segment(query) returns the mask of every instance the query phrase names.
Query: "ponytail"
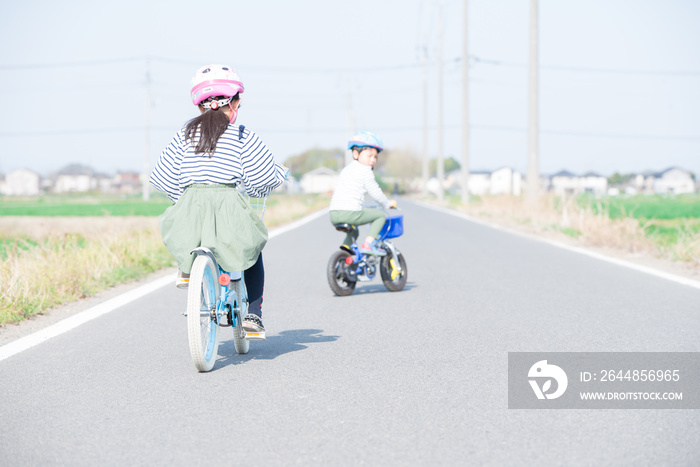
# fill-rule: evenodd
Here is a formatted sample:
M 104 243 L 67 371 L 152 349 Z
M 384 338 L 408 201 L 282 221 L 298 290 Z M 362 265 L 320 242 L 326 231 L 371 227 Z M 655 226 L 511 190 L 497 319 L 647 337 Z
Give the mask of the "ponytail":
M 198 129 L 199 131 L 199 138 L 195 147 L 195 154 L 208 154 L 211 159 L 211 154 L 215 152 L 218 140 L 226 130 L 230 122 L 226 114 L 220 109 L 209 109 L 200 115 L 188 121 L 185 127 L 185 134 L 186 140 L 190 142 L 194 141 Z M 231 100 L 237 100 L 239 95 L 235 95 Z

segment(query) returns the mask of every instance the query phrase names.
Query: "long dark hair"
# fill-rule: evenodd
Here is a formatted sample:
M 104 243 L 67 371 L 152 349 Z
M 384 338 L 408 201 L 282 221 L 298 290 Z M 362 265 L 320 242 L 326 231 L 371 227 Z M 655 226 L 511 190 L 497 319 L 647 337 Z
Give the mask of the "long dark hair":
M 193 141 L 199 127 L 200 133 L 199 140 L 195 148 L 195 154 L 209 154 L 209 158 L 215 152 L 217 143 L 219 138 L 226 130 L 230 122 L 228 117 L 221 108 L 215 110 L 209 109 L 200 115 L 188 121 L 185 127 L 185 136 L 187 141 Z M 238 94 L 231 99 L 232 106 L 239 98 Z M 224 99 L 226 96 L 220 96 L 212 99 Z

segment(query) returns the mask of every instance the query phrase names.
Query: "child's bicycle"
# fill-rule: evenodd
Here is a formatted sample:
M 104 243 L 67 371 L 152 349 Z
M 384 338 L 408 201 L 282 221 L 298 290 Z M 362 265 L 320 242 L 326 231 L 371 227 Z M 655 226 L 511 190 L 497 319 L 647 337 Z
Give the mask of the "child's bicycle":
M 331 289 L 336 295 L 345 296 L 352 294 L 358 281 L 370 281 L 375 277 L 378 269 L 385 287 L 390 291 L 399 291 L 404 288 L 407 278 L 407 267 L 404 257 L 389 239 L 398 237 L 403 234 L 403 215 L 388 216 L 384 225 L 377 238 L 378 248 L 386 252 L 386 256 L 370 255 L 362 254 L 356 242 L 351 247 L 353 254 L 342 250 L 335 253 L 330 257 L 327 268 L 327 278 Z M 346 233 L 352 229 L 352 225 L 345 223 L 335 224 L 336 230 Z
M 220 267 L 213 254 L 208 248 L 201 246 L 191 252 L 196 255 L 190 274 L 188 289 L 187 311 L 184 313 L 187 317 L 190 353 L 197 370 L 204 372 L 211 370 L 216 360 L 219 342 L 219 332 L 221 327 L 233 327 L 234 348 L 238 354 L 246 354 L 249 350 L 249 340 L 265 340 L 265 333 L 255 333 L 247 332 L 241 327 L 249 305 L 243 272 L 229 273 Z M 262 219 L 264 215 L 266 198 L 249 198 L 253 208 Z

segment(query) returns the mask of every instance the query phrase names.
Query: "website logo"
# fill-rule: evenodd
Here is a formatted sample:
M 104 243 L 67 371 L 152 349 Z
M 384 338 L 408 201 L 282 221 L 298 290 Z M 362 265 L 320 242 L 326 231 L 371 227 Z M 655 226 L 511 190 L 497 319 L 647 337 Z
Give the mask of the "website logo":
M 538 399 L 555 399 L 563 395 L 567 388 L 568 384 L 568 379 L 566 374 L 560 367 L 547 363 L 547 360 L 541 360 L 533 365 L 528 372 L 529 382 Z M 553 379 L 556 383 L 556 387 L 553 392 L 549 392 L 552 388 L 552 383 Z

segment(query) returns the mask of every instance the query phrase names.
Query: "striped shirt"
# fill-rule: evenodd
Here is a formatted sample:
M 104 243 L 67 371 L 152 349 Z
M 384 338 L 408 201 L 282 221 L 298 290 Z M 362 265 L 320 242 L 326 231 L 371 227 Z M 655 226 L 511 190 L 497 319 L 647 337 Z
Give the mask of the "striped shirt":
M 275 162 L 272 153 L 257 135 L 244 127 L 230 124 L 218 140 L 214 154 L 195 154 L 194 149 L 199 138 L 199 130 L 195 133 L 194 141 L 186 141 L 184 128 L 177 133 L 161 154 L 149 180 L 151 184 L 164 193 L 175 203 L 188 185 L 195 184 L 234 184 L 243 183 L 247 194 L 257 198 L 265 197 L 274 189 L 284 182 L 284 168 Z
M 336 188 L 330 203 L 330 210 L 362 211 L 365 195 L 368 194 L 385 208 L 390 208 L 390 202 L 381 190 L 376 181 L 371 167 L 360 163 L 354 159 L 350 164 L 343 169 L 340 173 Z

